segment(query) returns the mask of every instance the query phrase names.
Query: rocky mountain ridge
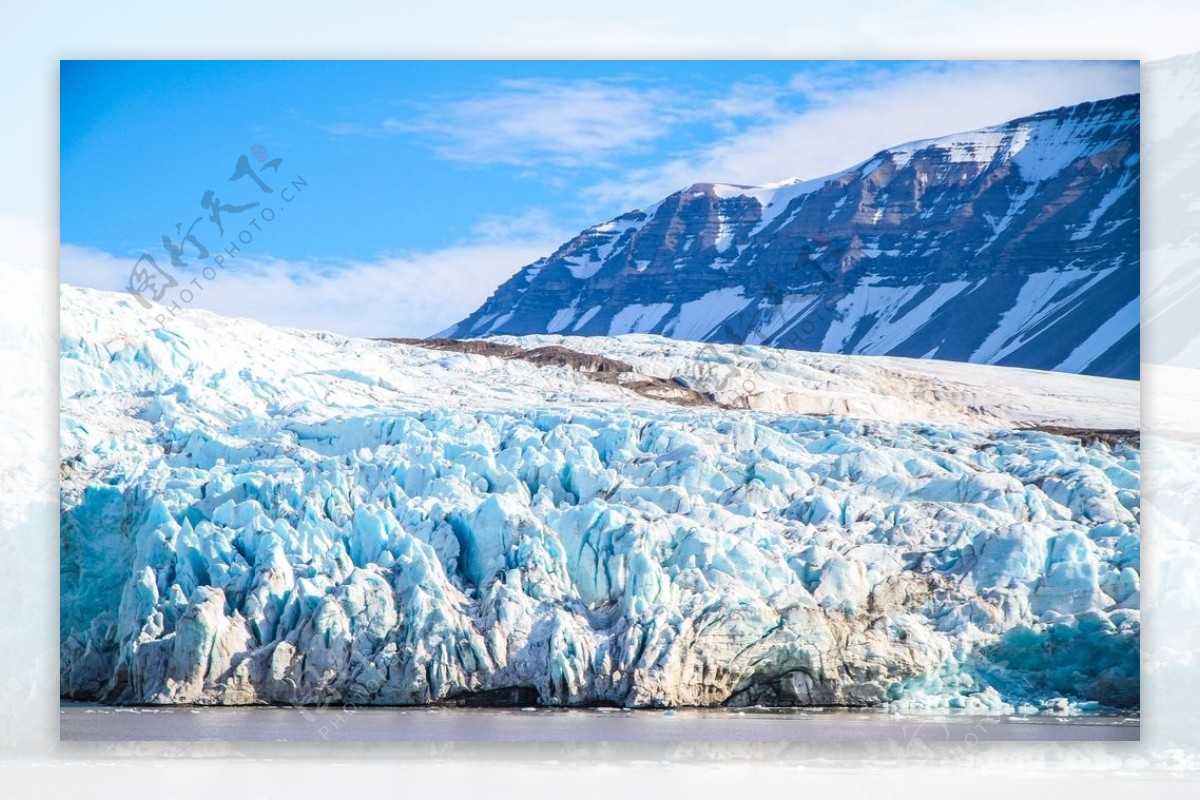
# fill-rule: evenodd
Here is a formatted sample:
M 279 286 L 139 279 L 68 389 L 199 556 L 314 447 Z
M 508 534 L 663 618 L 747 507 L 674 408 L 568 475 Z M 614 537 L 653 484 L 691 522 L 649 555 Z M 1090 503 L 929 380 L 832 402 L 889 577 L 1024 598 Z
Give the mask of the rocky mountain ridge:
M 795 179 L 760 187 L 697 183 L 649 207 L 586 229 L 549 256 L 521 269 L 471 315 L 438 335 L 452 338 L 536 334 L 606 336 L 641 332 L 716 343 L 760 344 L 810 351 L 933 358 L 1132 378 L 1139 375 L 1139 96 L 1128 95 L 1043 112 L 984 129 L 891 147 L 844 171 L 808 182 Z

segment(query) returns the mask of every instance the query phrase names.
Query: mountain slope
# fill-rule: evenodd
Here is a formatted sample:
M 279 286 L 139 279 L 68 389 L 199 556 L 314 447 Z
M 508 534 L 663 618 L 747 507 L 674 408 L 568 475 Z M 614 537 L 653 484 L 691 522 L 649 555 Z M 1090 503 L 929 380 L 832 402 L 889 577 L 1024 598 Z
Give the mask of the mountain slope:
M 454 338 L 525 334 L 606 335 L 648 333 L 709 342 L 762 344 L 813 351 L 937 358 L 1131 378 L 1139 372 L 1139 97 L 1131 95 L 1048 111 L 985 129 L 892 147 L 843 172 L 812 181 L 787 181 L 762 188 L 698 183 L 653 205 L 588 229 L 504 283 L 475 313 L 439 335 Z

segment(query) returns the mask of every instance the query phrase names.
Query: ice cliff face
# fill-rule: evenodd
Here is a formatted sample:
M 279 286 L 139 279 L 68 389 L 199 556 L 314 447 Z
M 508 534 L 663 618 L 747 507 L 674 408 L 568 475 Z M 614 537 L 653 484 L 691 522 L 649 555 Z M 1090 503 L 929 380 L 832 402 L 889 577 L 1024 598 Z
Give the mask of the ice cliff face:
M 815 180 L 751 187 L 701 183 L 684 189 L 645 210 L 630 212 L 586 231 L 504 283 L 479 310 L 444 332 L 446 337 L 541 334 L 604 336 L 652 332 L 677 339 L 766 345 L 807 351 L 933 358 L 1132 378 L 1139 368 L 1139 98 L 1131 95 L 1049 111 L 996 126 L 890 148 L 843 172 Z
M 1134 440 L 1094 441 L 997 424 L 1011 409 L 934 424 L 930 410 L 959 403 L 936 386 L 989 398 L 992 367 L 960 365 L 954 380 L 936 376 L 906 404 L 878 403 L 865 417 L 675 406 L 562 367 L 270 328 L 189 311 L 159 331 L 148 328 L 135 303 L 116 294 L 64 288 L 62 321 L 61 681 L 63 697 L 128 702 L 421 703 L 456 700 L 625 705 L 826 704 L 1010 708 L 1138 705 L 1139 585 L 1139 453 Z M 607 340 L 647 371 L 672 355 L 668 339 Z M 1087 378 L 1097 405 L 1127 410 L 1136 384 Z M 806 366 L 808 380 L 852 372 L 853 356 Z M 774 382 L 800 370 L 802 354 L 781 354 Z M 1055 405 L 1049 393 L 1031 396 L 1024 415 Z M 745 356 L 722 346 L 717 359 Z

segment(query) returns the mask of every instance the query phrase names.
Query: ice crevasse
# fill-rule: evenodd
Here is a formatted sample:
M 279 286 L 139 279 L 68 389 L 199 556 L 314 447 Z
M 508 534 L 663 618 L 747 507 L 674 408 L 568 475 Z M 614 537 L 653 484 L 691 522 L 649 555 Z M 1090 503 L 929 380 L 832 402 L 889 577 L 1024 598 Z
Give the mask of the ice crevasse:
M 676 407 L 562 370 L 473 355 L 289 331 L 195 313 L 160 328 L 147 327 L 130 301 L 107 293 L 65 289 L 62 334 L 61 684 L 63 697 L 115 702 L 416 704 L 493 697 L 548 704 L 689 705 L 891 705 L 895 708 L 1137 708 L 1139 696 L 1139 452 L 1136 446 L 994 427 Z

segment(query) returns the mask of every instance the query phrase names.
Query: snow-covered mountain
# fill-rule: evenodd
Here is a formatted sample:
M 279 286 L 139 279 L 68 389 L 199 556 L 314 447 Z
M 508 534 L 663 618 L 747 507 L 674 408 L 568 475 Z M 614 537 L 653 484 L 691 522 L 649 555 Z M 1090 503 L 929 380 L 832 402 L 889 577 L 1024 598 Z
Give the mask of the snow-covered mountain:
M 61 321 L 61 690 L 67 698 L 150 703 L 416 703 L 439 702 L 659 705 L 832 704 L 1008 710 L 1137 707 L 1139 696 L 1140 457 L 1136 431 L 1067 431 L 1138 428 L 1136 382 L 977 365 L 788 352 L 770 348 L 682 343 L 655 336 L 573 339 L 542 337 L 416 345 L 292 331 L 185 310 L 159 330 L 129 296 L 64 287 Z
M 890 148 L 845 171 L 813 181 L 792 180 L 760 187 L 697 183 L 655 204 L 585 230 L 550 256 L 526 267 L 497 289 L 480 309 L 439 336 L 461 338 L 506 334 L 612 335 L 651 332 L 678 339 L 758 344 L 810 351 L 926 357 L 1131 378 L 1139 372 L 1139 97 L 1131 95 L 1043 112 L 996 126 Z

